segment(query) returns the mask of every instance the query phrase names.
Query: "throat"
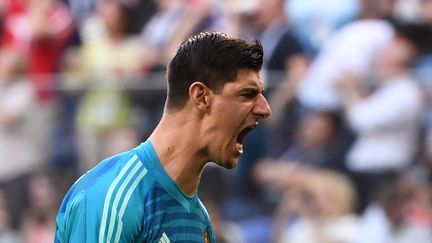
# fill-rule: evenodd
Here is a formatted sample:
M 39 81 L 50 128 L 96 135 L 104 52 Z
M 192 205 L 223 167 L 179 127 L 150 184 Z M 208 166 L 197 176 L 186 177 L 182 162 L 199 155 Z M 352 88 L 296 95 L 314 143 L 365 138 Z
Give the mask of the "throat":
M 186 195 L 190 196 L 194 196 L 196 193 L 200 182 L 201 176 L 203 170 L 201 169 L 202 170 L 189 169 L 185 168 L 185 169 L 176 173 L 175 172 L 173 176 L 170 175 L 173 180 L 182 192 Z
M 204 164 L 200 159 L 196 158 L 201 156 L 192 156 L 193 153 L 190 152 L 186 153 L 179 153 L 173 152 L 170 157 L 163 160 L 161 158 L 161 163 L 163 167 L 166 172 L 176 184 L 183 193 L 189 196 L 193 196 L 196 192 L 200 181 L 202 170 L 203 172 Z M 202 153 L 206 153 L 206 149 L 201 149 L 194 154 Z

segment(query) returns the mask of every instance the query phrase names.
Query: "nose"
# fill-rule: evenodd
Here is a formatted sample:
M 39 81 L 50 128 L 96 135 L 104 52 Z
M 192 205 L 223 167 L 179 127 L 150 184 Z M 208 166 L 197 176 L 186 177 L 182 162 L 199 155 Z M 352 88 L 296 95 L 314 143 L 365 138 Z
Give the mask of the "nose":
M 255 115 L 260 118 L 258 119 L 263 119 L 268 118 L 271 114 L 271 109 L 266 98 L 265 98 L 263 94 L 260 94 L 257 101 L 256 105 L 254 107 L 253 111 L 252 111 L 254 115 Z

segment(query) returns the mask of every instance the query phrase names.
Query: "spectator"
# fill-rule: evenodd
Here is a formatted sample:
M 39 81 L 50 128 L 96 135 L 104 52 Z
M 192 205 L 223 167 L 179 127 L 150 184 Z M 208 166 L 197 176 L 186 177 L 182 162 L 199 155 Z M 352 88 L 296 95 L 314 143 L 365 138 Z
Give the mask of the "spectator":
M 38 128 L 33 132 L 37 138 L 39 151 L 36 156 L 44 156 L 43 160 L 46 164 L 50 158 L 50 145 L 56 120 L 58 106 L 57 102 L 58 95 L 57 90 L 58 86 L 57 79 L 57 75 L 60 70 L 60 65 L 63 59 L 63 54 L 68 47 L 72 40 L 72 35 L 74 28 L 74 23 L 71 14 L 66 6 L 60 0 L 9 0 L 7 6 L 3 37 L 0 41 L 0 49 L 17 51 L 28 60 L 26 74 L 31 85 L 33 86 L 32 90 L 35 94 L 34 104 L 31 117 L 33 125 Z
M 0 158 L 1 164 L 0 169 L 0 184 L 5 194 L 6 203 L 11 219 L 11 223 L 13 227 L 17 227 L 21 212 L 26 206 L 25 185 L 29 174 L 35 169 L 45 165 L 46 150 L 40 150 L 38 143 L 38 128 L 34 122 L 34 107 L 35 99 L 32 84 L 25 78 L 26 68 L 26 61 L 23 56 L 13 51 L 3 51 L 0 55 Z
M 354 213 L 355 203 L 355 191 L 349 180 L 341 174 L 335 172 L 323 171 L 318 170 L 316 171 L 306 171 L 301 183 L 294 186 L 288 187 L 284 193 L 284 197 L 279 206 L 276 215 L 274 242 L 305 243 L 328 243 L 351 242 L 358 233 L 358 220 Z
M 299 42 L 290 29 L 284 14 L 283 12 L 284 0 L 274 0 L 268 1 L 258 0 L 255 15 L 255 19 L 254 23 L 258 32 L 258 39 L 262 42 L 266 56 L 264 60 L 264 70 L 265 74 L 264 79 L 267 88 L 274 88 L 283 80 L 286 70 L 289 74 L 290 65 L 293 58 L 303 57 L 303 49 Z
M 207 30 L 218 31 L 225 27 L 223 19 L 224 17 L 216 1 L 208 0 L 197 0 L 193 1 L 177 0 L 164 0 L 158 2 L 159 10 L 144 28 L 143 37 L 145 41 L 149 43 L 151 47 L 156 53 L 156 59 L 153 67 L 159 70 L 166 65 L 176 52 L 178 45 L 190 36 Z
M 55 86 L 54 73 L 58 71 L 60 60 L 71 39 L 74 26 L 72 17 L 69 11 L 63 3 L 57 0 L 31 0 L 27 1 L 19 0 L 10 0 L 5 20 L 5 33 L 2 42 L 2 48 L 15 49 L 25 55 L 29 60 L 29 71 L 30 79 L 35 88 L 37 96 L 39 102 L 44 103 L 52 101 L 54 94 Z
M 187 8 L 182 0 L 163 0 L 161 1 L 157 1 L 157 9 L 150 19 L 148 23 L 145 24 L 141 34 L 141 38 L 143 39 L 144 43 L 150 47 L 148 48 L 152 50 L 156 53 L 150 57 L 151 61 L 149 61 L 150 65 L 150 69 L 159 68 L 159 66 L 163 65 L 162 61 L 156 59 L 161 57 L 166 47 L 171 39 L 172 39 L 176 29 L 179 28 L 180 21 L 186 16 L 187 12 Z
M 336 110 L 341 108 L 340 94 L 336 88 L 335 82 L 343 77 L 345 72 L 351 72 L 358 76 L 362 76 L 367 75 L 374 57 L 378 51 L 392 38 L 394 31 L 393 27 L 385 18 L 389 16 L 387 3 L 392 2 L 392 0 L 362 0 L 360 18 L 345 26 L 333 34 L 323 46 L 321 50 L 313 61 L 309 70 L 299 87 L 298 94 L 298 98 L 302 106 L 308 109 L 325 109 Z
M 22 220 L 23 242 L 26 243 L 44 243 L 52 241 L 55 233 L 55 220 L 56 208 L 55 206 L 58 200 L 55 193 L 53 185 L 47 176 L 39 175 L 33 175 L 28 184 L 29 188 L 29 200 L 30 204 Z
M 418 184 L 408 181 L 403 177 L 399 177 L 381 188 L 377 195 L 377 201 L 369 205 L 361 218 L 360 223 L 359 233 L 352 242 L 355 243 L 386 243 L 390 242 L 399 243 L 424 242 L 432 242 L 431 220 L 430 209 L 431 205 L 430 198 L 430 188 L 426 189 L 423 184 Z
M 273 88 L 269 98 L 269 101 L 273 111 L 272 116 L 265 124 L 266 124 L 267 131 L 271 137 L 272 145 L 269 149 L 269 155 L 272 157 L 279 157 L 287 147 L 291 145 L 295 139 L 293 136 L 296 132 L 299 121 L 302 117 L 301 110 L 296 95 L 297 90 L 308 69 L 309 64 L 307 59 L 301 55 L 297 55 L 287 60 L 287 71 L 285 76 L 282 81 Z
M 343 171 L 343 154 L 341 150 L 341 144 L 337 143 L 340 130 L 340 120 L 337 115 L 326 112 L 315 112 L 307 115 L 300 122 L 294 142 L 279 159 L 275 160 L 269 159 L 262 159 L 254 169 L 255 175 L 255 180 L 260 183 L 262 191 L 261 196 L 268 205 L 278 205 L 282 201 L 281 192 L 288 188 L 294 188 L 301 187 L 301 184 L 308 180 L 310 171 L 319 171 L 323 169 L 339 170 Z
M 295 140 L 277 160 L 267 159 L 263 159 L 260 164 L 255 169 L 256 175 L 263 180 L 262 176 L 267 174 L 267 170 L 273 167 L 275 167 L 277 171 L 278 165 L 285 164 L 295 167 L 306 167 L 330 169 L 344 171 L 343 158 L 344 153 L 341 149 L 341 145 L 337 143 L 341 121 L 340 117 L 338 115 L 328 112 L 313 112 L 304 117 L 300 122 L 297 132 Z M 270 173 L 268 176 L 272 177 Z
M 416 149 L 419 138 L 420 118 L 423 106 L 421 90 L 415 80 L 410 73 L 410 64 L 414 55 L 414 46 L 405 38 L 397 36 L 381 50 L 375 63 L 373 81 L 374 89 L 369 95 L 358 79 L 347 77 L 341 84 L 341 91 L 344 96 L 345 111 L 347 120 L 352 129 L 357 133 L 358 137 L 347 156 L 347 167 L 352 173 L 360 194 L 360 211 L 369 202 L 373 188 L 377 188 L 381 184 L 407 168 L 415 158 Z
M 10 226 L 10 216 L 7 205 L 6 204 L 6 200 L 4 195 L 2 191 L 0 191 L 0 243 L 9 243 L 20 242 L 20 234 Z
M 228 23 L 225 28 L 224 32 L 228 33 L 234 36 L 238 36 L 249 40 L 253 36 L 258 36 L 258 31 L 254 24 L 255 14 L 257 7 L 258 1 L 252 0 L 223 0 L 221 4 L 221 9 L 225 14 L 226 20 Z
M 309 56 L 313 57 L 318 53 L 322 46 L 334 33 L 344 26 L 358 17 L 360 5 L 360 0 L 334 0 L 330 2 L 325 2 L 317 0 L 310 0 L 306 2 L 301 0 L 285 0 L 285 14 L 295 34 L 299 39 Z
M 306 165 L 330 169 L 343 170 L 343 150 L 341 149 L 342 145 L 337 143 L 337 139 L 339 135 L 341 124 L 341 118 L 336 114 L 328 112 L 314 112 L 304 117 L 300 122 L 297 132 L 296 142 L 285 151 L 279 160 L 284 161 L 298 163 L 301 165 Z
M 137 137 L 136 131 L 128 129 L 132 126 L 131 120 L 132 110 L 131 103 L 123 89 L 140 75 L 143 69 L 144 50 L 137 36 L 128 33 L 129 13 L 131 7 L 115 0 L 102 0 L 98 8 L 98 13 L 103 22 L 104 35 L 89 39 L 84 44 L 78 55 L 81 70 L 84 74 L 83 79 L 74 81 L 80 83 L 89 90 L 85 94 L 79 105 L 77 116 L 79 153 L 79 168 L 82 173 L 94 166 L 94 162 L 116 152 L 129 148 L 131 143 L 135 144 Z M 124 143 L 117 143 L 113 141 L 127 141 Z
M 430 68 L 432 65 L 432 48 L 430 44 L 432 41 L 432 0 L 421 0 L 419 8 L 421 10 L 417 17 L 419 22 L 409 23 L 403 26 L 406 33 L 413 41 L 418 50 L 414 65 L 414 71 L 416 76 L 421 83 L 425 96 L 427 104 L 424 114 L 424 127 L 426 135 L 425 136 L 425 152 L 432 156 L 432 77 L 432 69 Z

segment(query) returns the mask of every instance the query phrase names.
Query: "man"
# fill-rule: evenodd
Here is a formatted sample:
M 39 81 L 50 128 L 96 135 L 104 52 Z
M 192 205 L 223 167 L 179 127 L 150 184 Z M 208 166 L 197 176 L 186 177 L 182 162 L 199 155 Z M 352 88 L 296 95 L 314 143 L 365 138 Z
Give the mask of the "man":
M 261 44 L 256 41 L 251 43 L 216 32 L 208 32 L 194 36 L 182 43 L 175 56 L 169 64 L 167 73 L 168 87 L 167 99 L 164 112 L 160 122 L 148 140 L 132 150 L 106 159 L 79 179 L 72 187 L 66 196 L 60 208 L 57 218 L 56 242 L 215 242 L 215 236 L 206 210 L 198 198 L 196 192 L 204 166 L 209 162 L 214 162 L 226 168 L 235 168 L 238 158 L 243 152 L 243 143 L 245 135 L 263 119 L 269 116 L 271 111 L 263 94 L 263 87 L 259 72 L 262 66 L 263 52 Z
M 388 184 L 393 185 L 400 174 L 405 173 L 412 165 L 418 155 L 418 143 L 421 139 L 420 132 L 422 128 L 421 120 L 424 106 L 423 94 L 419 84 L 411 72 L 411 68 L 416 49 L 411 40 L 406 37 L 404 31 L 398 31 L 392 39 L 380 49 L 373 62 L 369 83 L 362 82 L 361 78 L 349 74 L 339 82 L 339 90 L 343 96 L 345 118 L 349 126 L 356 134 L 356 139 L 348 151 L 345 161 L 349 174 L 352 178 L 358 192 L 358 211 L 361 212 L 376 199 L 377 194 Z

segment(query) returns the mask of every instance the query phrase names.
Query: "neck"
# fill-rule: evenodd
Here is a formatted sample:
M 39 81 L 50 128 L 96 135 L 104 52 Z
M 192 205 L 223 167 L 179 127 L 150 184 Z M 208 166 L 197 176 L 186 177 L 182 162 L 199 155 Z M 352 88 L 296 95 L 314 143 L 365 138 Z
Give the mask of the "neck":
M 199 150 L 200 146 L 199 131 L 199 122 L 192 115 L 179 113 L 170 114 L 164 113 L 164 114 L 160 122 L 150 137 L 150 139 L 154 147 L 163 167 L 168 174 L 176 183 L 183 193 L 191 196 L 196 192 L 205 163 L 206 160 L 200 155 Z

